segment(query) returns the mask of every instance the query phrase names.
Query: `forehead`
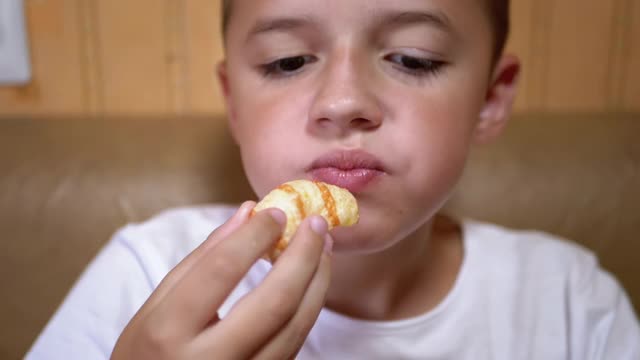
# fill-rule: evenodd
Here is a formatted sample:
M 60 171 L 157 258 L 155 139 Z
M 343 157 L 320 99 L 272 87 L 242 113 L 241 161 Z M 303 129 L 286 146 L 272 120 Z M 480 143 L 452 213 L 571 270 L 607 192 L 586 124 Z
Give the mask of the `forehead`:
M 469 33 L 475 33 L 490 28 L 486 11 L 486 1 L 470 0 L 326 0 L 322 1 L 314 0 L 233 0 L 233 20 L 229 23 L 230 32 L 236 34 L 249 31 L 263 24 L 275 19 L 302 19 L 316 23 L 330 29 L 349 30 L 359 29 L 371 23 L 382 14 L 391 13 L 418 13 L 434 15 L 432 25 L 445 24 L 452 32 Z M 232 1 L 226 1 L 229 5 Z

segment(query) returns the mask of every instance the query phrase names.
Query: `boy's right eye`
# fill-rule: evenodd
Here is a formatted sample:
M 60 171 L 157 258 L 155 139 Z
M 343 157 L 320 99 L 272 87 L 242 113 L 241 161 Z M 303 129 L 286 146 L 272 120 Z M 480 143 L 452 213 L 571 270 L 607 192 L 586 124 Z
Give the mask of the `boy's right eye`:
M 303 56 L 296 56 L 279 59 L 261 66 L 263 72 L 265 76 L 275 75 L 278 76 L 286 76 L 295 74 L 306 65 L 318 61 L 315 57 L 308 55 Z

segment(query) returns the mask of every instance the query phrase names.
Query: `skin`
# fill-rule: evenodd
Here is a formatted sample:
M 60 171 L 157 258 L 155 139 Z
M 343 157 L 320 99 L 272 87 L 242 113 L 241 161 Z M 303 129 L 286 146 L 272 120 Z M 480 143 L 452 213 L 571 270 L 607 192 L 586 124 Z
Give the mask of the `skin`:
M 386 166 L 386 173 L 368 190 L 358 196 L 361 220 L 355 227 L 334 229 L 329 236 L 322 218 L 308 218 L 263 284 L 241 301 L 223 321 L 211 317 L 241 277 L 278 237 L 280 212 L 275 210 L 249 219 L 245 216 L 254 203 L 245 204 L 234 218 L 210 236 L 204 244 L 171 272 L 119 338 L 113 358 L 248 358 L 290 358 L 297 353 L 323 305 L 347 315 L 372 320 L 391 320 L 419 315 L 433 308 L 445 297 L 455 281 L 464 257 L 460 231 L 456 223 L 436 215 L 457 183 L 472 145 L 495 139 L 507 122 L 515 94 L 519 62 L 514 56 L 502 56 L 494 67 L 491 63 L 492 33 L 481 2 L 470 0 L 405 0 L 383 1 L 357 0 L 280 0 L 262 1 L 236 0 L 226 39 L 227 57 L 218 69 L 227 102 L 230 128 L 240 148 L 246 175 L 260 198 L 283 182 L 310 177 L 306 170 L 313 160 L 333 149 L 363 149 L 379 157 Z M 272 23 L 276 17 L 295 21 Z M 406 16 L 420 12 L 429 16 Z M 319 231 L 311 231 L 311 222 Z

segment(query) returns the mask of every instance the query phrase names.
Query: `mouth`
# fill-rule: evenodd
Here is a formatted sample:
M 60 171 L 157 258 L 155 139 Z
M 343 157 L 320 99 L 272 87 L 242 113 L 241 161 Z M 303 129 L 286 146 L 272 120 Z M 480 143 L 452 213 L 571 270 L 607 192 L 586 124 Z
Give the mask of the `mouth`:
M 376 181 L 387 172 L 382 161 L 375 156 L 363 150 L 350 150 L 346 151 L 336 151 L 328 153 L 313 161 L 308 171 L 313 181 L 319 181 L 338 186 L 346 189 L 355 194 L 364 192 L 368 188 L 374 185 Z

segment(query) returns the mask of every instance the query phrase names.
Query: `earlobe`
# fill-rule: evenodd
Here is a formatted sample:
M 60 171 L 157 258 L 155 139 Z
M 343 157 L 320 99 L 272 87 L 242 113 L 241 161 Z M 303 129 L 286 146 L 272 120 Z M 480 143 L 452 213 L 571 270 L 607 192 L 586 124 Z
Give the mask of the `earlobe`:
M 510 55 L 504 55 L 496 65 L 492 82 L 487 92 L 485 104 L 479 116 L 479 120 L 476 126 L 474 136 L 474 142 L 480 144 L 489 142 L 499 136 L 505 127 L 510 117 L 517 90 L 518 80 L 521 65 L 519 60 L 516 56 Z

